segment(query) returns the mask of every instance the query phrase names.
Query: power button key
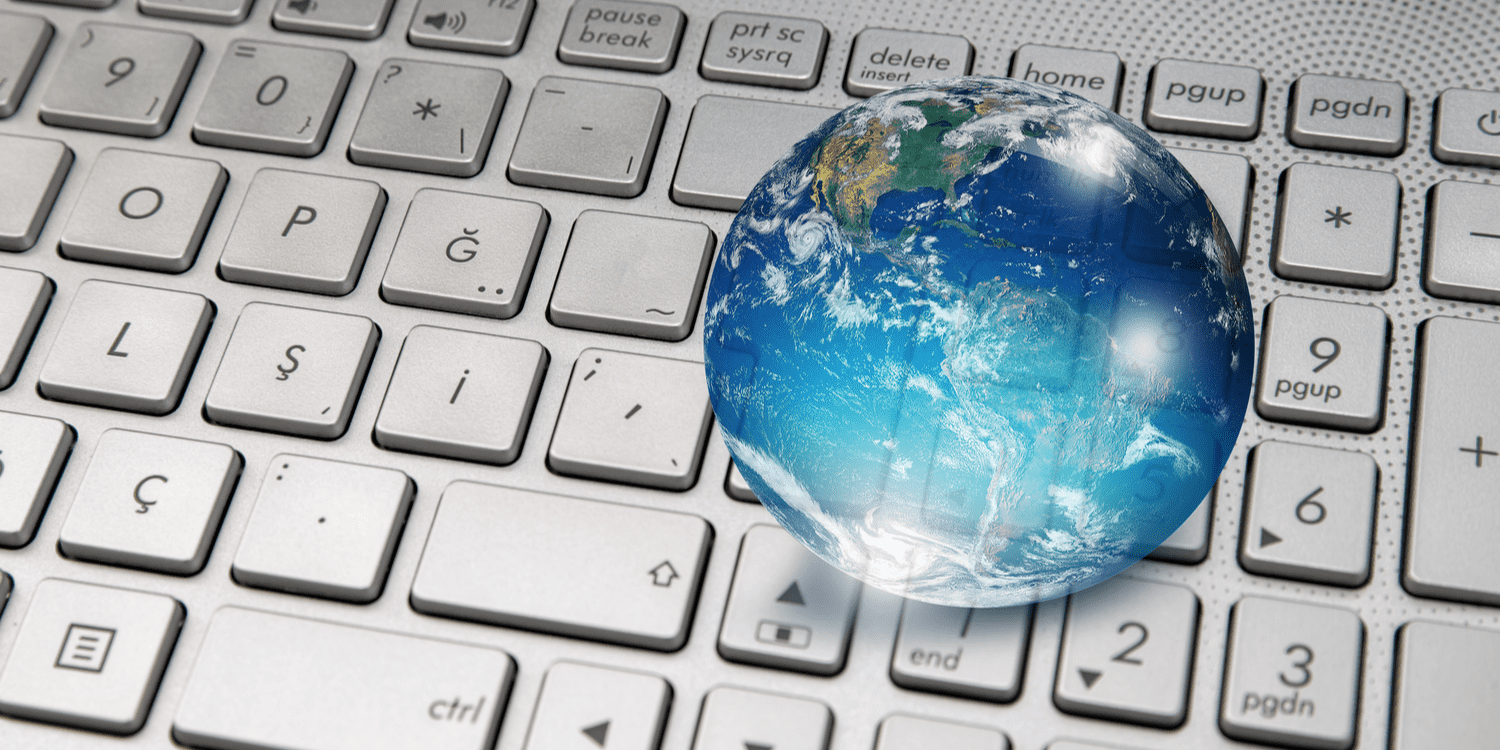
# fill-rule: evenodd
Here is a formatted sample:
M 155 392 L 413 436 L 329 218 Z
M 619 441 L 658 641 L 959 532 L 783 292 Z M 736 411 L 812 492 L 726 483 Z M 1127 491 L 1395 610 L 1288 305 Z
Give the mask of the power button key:
M 1459 89 L 1448 89 L 1437 100 L 1432 151 L 1437 160 L 1452 164 L 1500 168 L 1500 93 Z

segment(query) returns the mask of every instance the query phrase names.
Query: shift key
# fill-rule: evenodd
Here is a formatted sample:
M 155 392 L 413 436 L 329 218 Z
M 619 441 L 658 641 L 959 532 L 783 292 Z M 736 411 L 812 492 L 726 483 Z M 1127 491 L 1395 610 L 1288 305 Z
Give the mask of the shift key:
M 493 747 L 515 672 L 515 661 L 502 650 L 384 632 L 226 606 L 214 614 L 173 723 L 173 740 L 189 746 L 218 749 L 267 748 L 392 750 L 421 747 L 425 750 L 477 750 Z

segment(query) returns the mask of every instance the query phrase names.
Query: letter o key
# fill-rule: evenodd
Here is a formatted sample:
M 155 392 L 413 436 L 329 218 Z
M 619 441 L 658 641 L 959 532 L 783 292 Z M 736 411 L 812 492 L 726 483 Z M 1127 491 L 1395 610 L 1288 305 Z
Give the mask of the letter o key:
M 153 187 L 145 186 L 135 188 L 128 192 L 121 198 L 118 209 L 121 214 L 127 218 L 134 220 L 139 220 L 147 218 L 158 212 L 163 205 L 164 197 L 160 190 Z M 150 200 L 151 204 L 149 210 L 140 211 L 143 200 Z M 140 201 L 132 201 L 137 195 L 145 195 L 154 196 L 151 198 L 144 198 Z

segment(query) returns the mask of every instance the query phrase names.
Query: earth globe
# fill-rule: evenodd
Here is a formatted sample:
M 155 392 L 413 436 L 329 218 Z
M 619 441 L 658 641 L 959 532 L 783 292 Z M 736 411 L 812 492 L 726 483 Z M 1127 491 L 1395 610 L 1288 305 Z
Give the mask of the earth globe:
M 1210 492 L 1239 434 L 1249 394 L 1253 363 L 1253 324 L 1247 284 L 1233 243 L 1203 190 L 1158 142 L 1116 113 L 1058 88 L 1005 78 L 961 77 L 935 80 L 871 97 L 833 116 L 785 154 L 750 193 L 722 243 L 705 301 L 705 364 L 710 397 L 723 438 L 748 484 L 784 528 L 829 564 L 875 587 L 924 602 L 963 607 L 1009 606 L 1062 596 L 1100 582 L 1139 560 L 1172 534 Z

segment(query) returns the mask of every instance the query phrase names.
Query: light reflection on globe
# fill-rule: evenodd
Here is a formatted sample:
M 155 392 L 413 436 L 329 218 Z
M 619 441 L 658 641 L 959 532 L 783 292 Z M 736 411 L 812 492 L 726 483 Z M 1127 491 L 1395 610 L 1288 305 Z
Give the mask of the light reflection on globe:
M 708 389 L 725 440 L 751 488 L 787 530 L 833 566 L 882 589 L 931 603 L 986 608 L 1058 597 L 1100 582 L 1142 557 L 1175 531 L 1209 492 L 1238 436 L 1249 392 L 1254 355 L 1248 288 L 1230 239 L 1202 190 L 1157 142 L 1116 114 L 1059 89 L 1007 79 L 956 78 L 929 82 L 870 98 L 831 118 L 782 158 L 750 194 L 723 243 L 708 291 L 705 338 Z

